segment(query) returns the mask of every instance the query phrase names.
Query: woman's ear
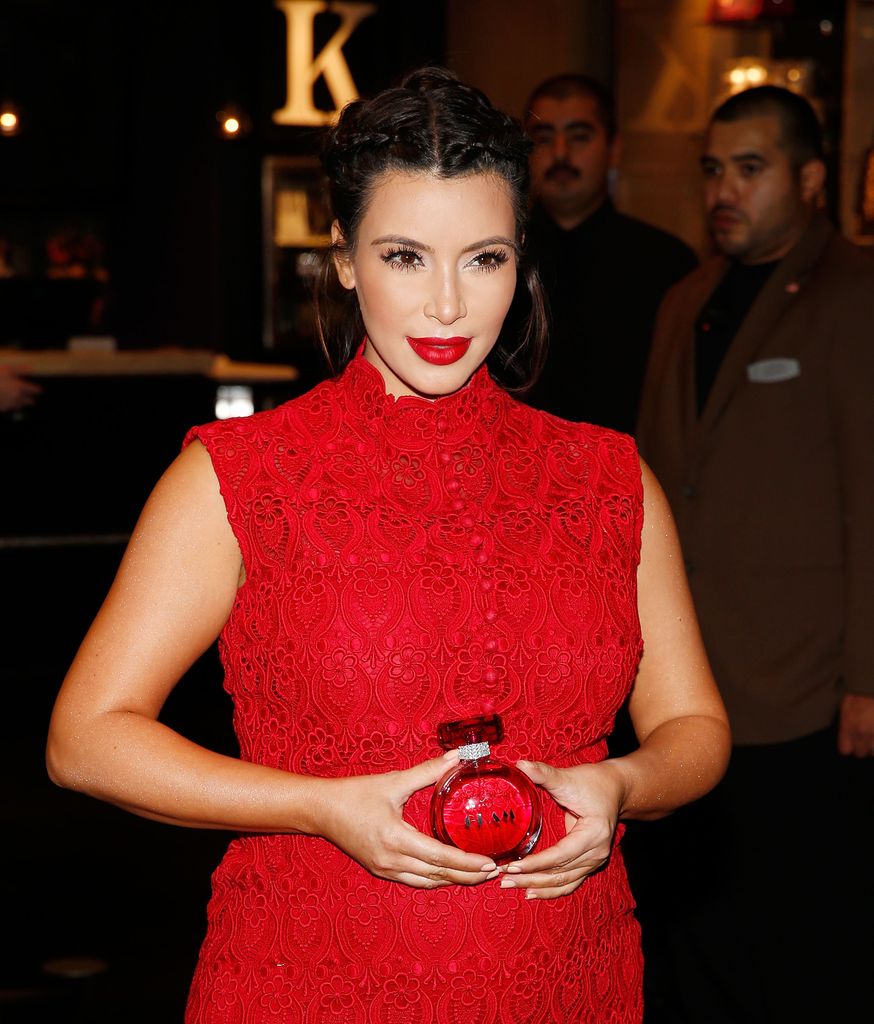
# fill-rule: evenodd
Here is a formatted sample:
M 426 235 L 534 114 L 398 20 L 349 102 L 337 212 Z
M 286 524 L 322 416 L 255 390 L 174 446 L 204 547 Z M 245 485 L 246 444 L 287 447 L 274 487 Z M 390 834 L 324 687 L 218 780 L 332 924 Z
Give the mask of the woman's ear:
M 333 259 L 336 272 L 341 285 L 350 290 L 355 289 L 355 280 L 354 271 L 343 234 L 337 221 L 334 220 L 331 227 L 331 238 L 333 249 Z

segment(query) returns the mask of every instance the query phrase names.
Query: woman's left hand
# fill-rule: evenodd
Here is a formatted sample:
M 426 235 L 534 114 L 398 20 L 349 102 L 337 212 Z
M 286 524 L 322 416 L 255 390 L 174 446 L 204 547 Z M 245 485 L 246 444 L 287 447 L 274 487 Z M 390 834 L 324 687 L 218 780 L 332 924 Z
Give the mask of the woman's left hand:
M 501 880 L 501 887 L 527 889 L 526 898 L 550 899 L 569 894 L 579 887 L 588 875 L 602 867 L 609 858 L 624 792 L 622 774 L 609 761 L 560 769 L 541 762 L 520 761 L 516 765 L 537 784 L 547 791 L 565 811 L 567 835 L 553 846 L 507 865 Z

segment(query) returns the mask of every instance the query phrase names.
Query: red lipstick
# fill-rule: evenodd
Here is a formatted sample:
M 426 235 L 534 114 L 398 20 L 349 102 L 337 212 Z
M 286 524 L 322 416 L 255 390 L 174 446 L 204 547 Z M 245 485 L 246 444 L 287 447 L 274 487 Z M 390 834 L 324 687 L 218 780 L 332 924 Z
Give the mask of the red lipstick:
M 424 360 L 432 364 L 443 366 L 452 364 L 462 358 L 469 349 L 472 339 L 464 337 L 440 338 L 417 338 L 407 337 L 406 340 L 417 355 Z

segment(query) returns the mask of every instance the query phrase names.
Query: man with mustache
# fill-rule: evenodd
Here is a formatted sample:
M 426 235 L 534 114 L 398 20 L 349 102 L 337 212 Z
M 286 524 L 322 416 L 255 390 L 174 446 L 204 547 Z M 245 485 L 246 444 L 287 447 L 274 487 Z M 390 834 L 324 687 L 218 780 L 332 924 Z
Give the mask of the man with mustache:
M 600 83 L 584 75 L 563 74 L 537 85 L 526 105 L 525 127 L 533 143 L 530 165 L 532 193 L 535 202 L 527 235 L 527 251 L 540 272 L 549 301 L 551 318 L 550 347 L 545 371 L 525 400 L 533 405 L 574 421 L 584 420 L 630 433 L 634 430 L 644 370 L 657 307 L 666 290 L 698 263 L 691 249 L 674 236 L 617 211 L 609 197 L 608 182 L 618 163 L 619 147 L 612 97 Z
M 870 1017 L 874 855 L 874 650 L 870 640 L 874 608 L 874 261 L 840 237 L 819 208 L 826 175 L 821 128 L 808 101 L 785 89 L 765 85 L 730 97 L 713 113 L 701 162 L 705 205 L 718 256 L 674 286 L 661 306 L 643 395 L 638 433 L 641 450 L 665 489 L 675 515 L 704 639 L 730 717 L 734 744 L 729 774 L 707 799 L 651 828 L 636 829 L 626 845 L 649 951 L 650 1022 L 738 1022 L 861 1020 Z

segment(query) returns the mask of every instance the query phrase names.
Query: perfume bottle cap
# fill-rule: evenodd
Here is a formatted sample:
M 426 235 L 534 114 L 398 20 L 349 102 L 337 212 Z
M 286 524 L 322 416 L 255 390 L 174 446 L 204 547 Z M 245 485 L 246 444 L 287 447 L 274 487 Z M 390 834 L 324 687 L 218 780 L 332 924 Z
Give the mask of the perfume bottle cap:
M 485 716 L 476 716 L 456 721 L 440 723 L 437 730 L 439 742 L 444 749 L 462 748 L 477 745 L 483 745 L 487 748 L 484 753 L 473 756 L 477 757 L 488 756 L 488 744 L 499 743 L 503 738 L 503 727 L 500 715 L 493 714 Z

